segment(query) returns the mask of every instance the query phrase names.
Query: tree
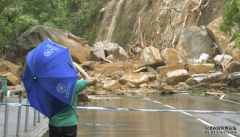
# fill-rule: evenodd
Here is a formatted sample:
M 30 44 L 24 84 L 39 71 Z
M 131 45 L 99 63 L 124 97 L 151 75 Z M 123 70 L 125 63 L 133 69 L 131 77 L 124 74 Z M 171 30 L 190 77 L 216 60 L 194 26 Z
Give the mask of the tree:
M 223 21 L 220 27 L 221 30 L 225 32 L 230 33 L 231 29 L 234 25 L 235 24 L 240 25 L 240 0 L 227 0 L 223 14 Z M 240 31 L 238 30 L 235 35 L 235 43 L 239 48 L 240 46 Z
M 8 44 L 12 43 L 23 33 L 31 28 L 36 25 L 44 25 L 55 28 L 67 30 L 78 36 L 86 39 L 88 38 L 88 34 L 91 29 L 94 19 L 103 3 L 108 0 L 97 0 L 93 1 L 85 0 L 65 0 L 67 1 L 59 0 L 18 0 L 12 1 L 14 0 L 3 0 L 0 4 L 0 29 L 1 33 L 0 38 L 0 48 Z

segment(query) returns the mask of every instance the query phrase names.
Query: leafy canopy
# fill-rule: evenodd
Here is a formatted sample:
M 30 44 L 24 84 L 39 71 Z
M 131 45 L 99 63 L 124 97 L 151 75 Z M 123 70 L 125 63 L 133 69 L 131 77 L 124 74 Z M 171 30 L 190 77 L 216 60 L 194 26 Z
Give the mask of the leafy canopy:
M 55 28 L 68 30 L 74 34 L 81 37 L 87 39 L 88 33 L 91 29 L 92 24 L 98 12 L 98 10 L 106 0 L 96 0 L 92 1 L 86 0 L 1 0 L 0 5 L 0 29 L 1 33 L 0 38 L 0 48 L 8 44 L 12 43 L 23 33 L 31 28 L 36 25 L 44 25 Z

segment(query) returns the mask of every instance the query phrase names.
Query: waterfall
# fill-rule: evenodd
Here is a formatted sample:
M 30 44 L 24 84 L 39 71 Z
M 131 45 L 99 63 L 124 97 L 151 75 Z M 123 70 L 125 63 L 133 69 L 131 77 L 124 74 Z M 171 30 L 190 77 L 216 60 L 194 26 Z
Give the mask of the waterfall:
M 112 36 L 115 26 L 116 22 L 116 18 L 119 12 L 121 5 L 123 1 L 124 0 L 119 0 L 118 5 L 117 3 L 117 7 L 113 16 L 111 22 L 109 30 L 107 37 L 107 41 L 110 42 L 111 42 L 112 38 Z

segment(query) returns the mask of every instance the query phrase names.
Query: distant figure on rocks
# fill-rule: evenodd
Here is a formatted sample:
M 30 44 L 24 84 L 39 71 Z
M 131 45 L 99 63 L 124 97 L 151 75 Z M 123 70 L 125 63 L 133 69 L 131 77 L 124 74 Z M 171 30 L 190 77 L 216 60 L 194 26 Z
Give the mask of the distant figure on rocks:
M 95 78 L 90 78 L 87 74 L 79 65 L 74 62 L 73 63 L 75 67 L 77 71 L 78 70 L 86 80 L 78 80 L 76 83 L 73 96 L 72 103 L 73 108 L 71 108 L 71 107 L 64 110 L 55 116 L 54 116 L 50 119 L 49 120 L 49 136 L 52 137 L 76 137 L 77 135 L 77 130 L 78 118 L 76 114 L 77 110 L 77 104 L 78 94 L 81 92 L 88 86 L 94 85 L 97 81 Z

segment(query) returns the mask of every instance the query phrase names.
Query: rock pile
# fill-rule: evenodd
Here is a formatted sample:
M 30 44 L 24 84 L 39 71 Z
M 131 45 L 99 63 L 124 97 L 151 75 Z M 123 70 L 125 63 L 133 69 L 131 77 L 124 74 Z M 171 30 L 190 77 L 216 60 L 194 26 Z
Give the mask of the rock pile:
M 21 83 L 21 76 L 24 63 L 18 65 L 12 64 L 17 60 L 26 58 L 27 52 L 38 45 L 44 38 L 48 38 L 57 43 L 64 46 L 69 47 L 73 60 L 78 63 L 86 70 L 89 75 L 98 79 L 96 86 L 88 87 L 87 94 L 132 94 L 175 93 L 185 92 L 192 89 L 201 88 L 207 93 L 211 92 L 227 92 L 229 87 L 238 88 L 240 76 L 239 49 L 234 45 L 233 36 L 220 32 L 219 27 L 221 17 L 205 27 L 190 26 L 183 30 L 176 47 L 171 48 L 167 48 L 161 51 L 156 47 L 152 46 L 144 47 L 135 46 L 127 51 L 118 44 L 104 41 L 98 42 L 91 47 L 86 44 L 86 41 L 73 35 L 67 31 L 54 29 L 43 26 L 36 26 L 29 32 L 22 35 L 15 47 L 21 51 L 21 55 L 16 53 L 14 49 L 5 47 L 8 52 L 12 50 L 13 54 L 5 55 L 4 57 L 10 56 L 15 59 L 13 63 L 5 60 L 0 60 L 0 75 L 8 76 L 8 82 L 9 86 L 16 86 Z

